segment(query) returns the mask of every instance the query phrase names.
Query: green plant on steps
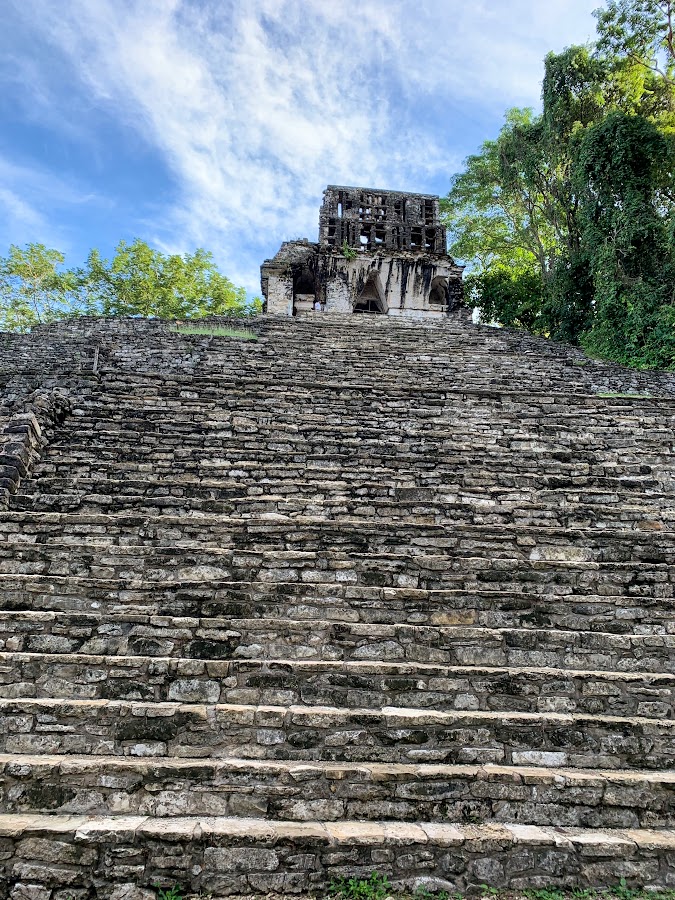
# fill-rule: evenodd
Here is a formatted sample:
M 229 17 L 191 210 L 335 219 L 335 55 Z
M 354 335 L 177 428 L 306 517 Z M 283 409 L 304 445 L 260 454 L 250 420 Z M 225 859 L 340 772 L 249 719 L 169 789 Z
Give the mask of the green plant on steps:
M 335 900 L 384 900 L 390 895 L 405 900 L 463 900 L 463 894 L 456 892 L 451 894 L 446 891 L 431 891 L 422 884 L 411 892 L 407 890 L 398 891 L 394 889 L 387 877 L 373 871 L 368 878 L 346 877 L 332 878 L 326 894 Z M 529 900 L 675 900 L 675 889 L 648 890 L 643 887 L 630 888 L 623 877 L 617 885 L 607 888 L 579 888 L 565 889 L 553 886 L 535 889 L 525 889 L 515 894 L 515 900 L 525 897 Z M 157 883 L 153 886 L 157 892 L 157 900 L 209 900 L 211 893 L 184 894 L 180 884 L 164 889 Z M 514 900 L 514 892 L 485 884 L 481 884 L 481 894 L 482 898 L 497 898 L 505 900 Z
M 180 885 L 175 885 L 171 888 L 163 889 L 159 885 L 155 885 L 158 892 L 158 900 L 183 900 L 182 890 Z
M 461 894 L 457 893 L 450 895 L 447 891 L 443 890 L 436 892 L 430 890 L 421 884 L 413 891 L 412 896 L 413 900 L 462 900 Z
M 178 333 L 188 335 L 199 335 L 229 337 L 245 340 L 258 340 L 257 334 L 249 329 L 237 329 L 224 326 L 204 325 L 196 325 L 176 324 L 174 331 Z
M 391 891 L 391 885 L 387 877 L 376 872 L 372 872 L 368 878 L 350 878 L 340 877 L 331 880 L 328 890 L 329 896 L 343 900 L 383 900 Z
M 626 879 L 622 878 L 618 884 L 609 888 L 576 888 L 569 890 L 554 887 L 535 889 L 526 889 L 521 893 L 529 900 L 675 900 L 675 891 L 671 889 L 661 890 L 648 890 L 642 887 L 631 888 L 627 884 Z M 497 895 L 503 892 L 492 889 Z
M 545 888 L 541 889 L 527 889 L 522 893 L 530 900 L 565 900 L 566 895 L 565 891 L 557 888 Z M 582 900 L 580 896 L 578 900 Z

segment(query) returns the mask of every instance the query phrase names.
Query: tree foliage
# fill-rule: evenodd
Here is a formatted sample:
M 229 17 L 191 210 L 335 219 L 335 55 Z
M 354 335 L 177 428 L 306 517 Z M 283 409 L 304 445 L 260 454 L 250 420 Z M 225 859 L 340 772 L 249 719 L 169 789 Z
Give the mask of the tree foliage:
M 598 44 L 599 50 L 614 57 L 630 59 L 654 73 L 671 85 L 675 87 L 675 2 L 671 0 L 610 0 L 606 9 L 596 10 L 599 37 Z
M 675 256 L 672 239 L 672 216 L 663 215 L 672 183 L 675 158 L 671 142 L 651 123 L 640 117 L 614 112 L 586 134 L 577 154 L 575 174 L 579 189 L 585 249 L 593 277 L 595 309 L 591 327 L 583 336 L 583 344 L 594 353 L 627 362 L 636 361 L 649 367 L 675 363 Z
M 32 326 L 53 321 L 69 314 L 77 306 L 78 292 L 78 279 L 74 272 L 62 270 L 65 258 L 59 251 L 47 249 L 43 244 L 32 243 L 23 248 L 14 245 L 10 246 L 8 256 L 0 259 L 0 329 L 6 330 L 28 331 Z
M 675 267 L 675 186 L 674 182 L 675 94 L 671 3 L 654 0 L 614 0 L 598 13 L 598 41 L 593 47 L 575 47 L 547 56 L 542 90 L 543 110 L 537 117 L 529 110 L 510 110 L 498 138 L 484 143 L 479 153 L 467 159 L 465 170 L 455 177 L 443 207 L 454 255 L 470 264 L 467 287 L 484 318 L 582 344 L 599 355 L 637 366 L 675 366 L 673 286 Z
M 91 251 L 83 268 L 65 270 L 63 254 L 39 244 L 29 244 L 24 249 L 12 245 L 7 258 L 0 258 L 0 329 L 25 331 L 38 324 L 80 314 L 112 316 L 150 316 L 168 319 L 196 319 L 211 315 L 238 315 L 261 310 L 260 301 L 256 299 L 251 306 L 247 305 L 246 293 L 219 272 L 210 253 L 200 248 L 194 254 L 166 255 L 138 239 L 130 243 L 120 242 L 111 260 L 105 260 L 97 250 Z
M 169 319 L 182 319 L 243 312 L 246 302 L 244 288 L 236 288 L 226 277 L 219 273 L 210 253 L 200 248 L 192 255 L 164 255 L 139 239 L 130 244 L 121 241 L 111 261 L 102 259 L 97 249 L 90 253 L 81 277 L 87 292 L 87 303 L 107 316 L 131 315 L 152 316 Z

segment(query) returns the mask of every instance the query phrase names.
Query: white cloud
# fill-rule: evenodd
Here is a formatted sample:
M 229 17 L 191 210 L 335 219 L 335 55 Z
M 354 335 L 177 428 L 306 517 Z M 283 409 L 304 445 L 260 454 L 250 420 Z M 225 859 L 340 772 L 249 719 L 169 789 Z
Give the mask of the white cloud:
M 571 44 L 582 44 L 593 38 L 594 22 L 591 13 L 598 5 L 598 0 L 547 0 L 546 4 L 533 0 L 511 0 L 504 2 L 477 0 L 467 3 L 457 0 L 422 0 L 415 14 L 409 16 L 406 26 L 407 40 L 410 46 L 407 56 L 416 85 L 425 83 L 430 91 L 445 91 L 464 100 L 499 109 L 515 105 L 538 105 L 544 57 L 551 50 L 558 51 Z
M 460 162 L 440 129 L 415 127 L 421 110 L 431 102 L 439 104 L 446 95 L 454 104 L 500 110 L 511 104 L 537 103 L 542 57 L 547 50 L 587 38 L 592 30 L 590 12 L 597 0 L 519 0 L 504 4 L 450 0 L 346 0 L 249 0 L 242 2 L 159 0 L 72 0 L 57 7 L 48 0 L 32 0 L 30 17 L 54 45 L 67 55 L 94 100 L 141 133 L 154 146 L 175 177 L 180 190 L 149 237 L 166 247 L 185 250 L 199 243 L 213 249 L 229 276 L 255 290 L 261 254 L 272 251 L 284 237 L 315 236 L 321 191 L 328 182 L 428 190 L 431 179 L 455 170 Z
M 0 185 L 0 208 L 3 225 L 2 230 L 6 233 L 7 243 L 26 241 L 37 232 L 44 232 L 47 227 L 44 217 L 21 197 L 7 186 Z

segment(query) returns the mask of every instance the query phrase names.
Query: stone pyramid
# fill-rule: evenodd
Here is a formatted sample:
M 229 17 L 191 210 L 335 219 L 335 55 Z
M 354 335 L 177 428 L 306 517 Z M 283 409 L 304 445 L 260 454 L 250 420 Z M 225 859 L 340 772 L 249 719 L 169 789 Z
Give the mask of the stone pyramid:
M 380 873 L 398 885 L 438 890 L 606 885 L 675 886 L 675 536 L 674 375 L 633 372 L 588 359 L 575 349 L 515 332 L 447 321 L 424 324 L 376 316 L 263 317 L 252 322 L 258 340 L 179 334 L 157 321 L 84 319 L 38 329 L 28 336 L 1 335 L 0 694 L 0 897 L 15 900 L 130 900 L 155 896 L 154 884 L 205 894 L 321 892 L 332 878 Z

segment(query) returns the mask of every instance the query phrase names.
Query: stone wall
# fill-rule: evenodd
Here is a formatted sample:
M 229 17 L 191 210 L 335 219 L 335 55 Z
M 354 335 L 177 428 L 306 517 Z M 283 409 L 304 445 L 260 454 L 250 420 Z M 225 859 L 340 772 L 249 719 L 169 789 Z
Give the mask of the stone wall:
M 433 195 L 331 185 L 326 188 L 319 216 L 319 241 L 322 247 L 331 247 L 338 250 L 345 245 L 358 251 L 419 252 L 430 255 L 444 256 L 447 252 L 447 239 L 445 226 L 440 223 L 439 196 Z

